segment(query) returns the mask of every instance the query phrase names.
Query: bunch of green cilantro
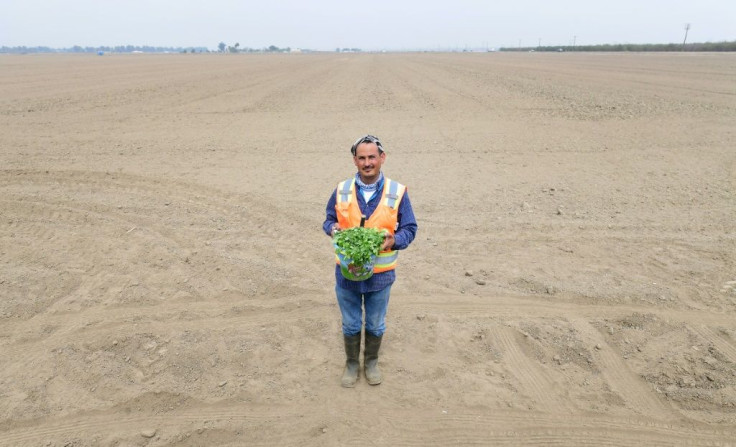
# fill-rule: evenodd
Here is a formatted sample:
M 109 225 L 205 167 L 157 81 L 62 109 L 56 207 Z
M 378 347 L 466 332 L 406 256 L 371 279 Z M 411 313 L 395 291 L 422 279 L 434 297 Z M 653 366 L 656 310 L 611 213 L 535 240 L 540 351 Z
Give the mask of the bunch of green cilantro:
M 360 267 L 366 264 L 370 263 L 372 257 L 378 254 L 385 238 L 383 230 L 373 228 L 359 227 L 353 227 L 348 229 L 337 231 L 334 236 L 334 242 L 338 253 L 343 255 L 352 261 L 355 266 Z

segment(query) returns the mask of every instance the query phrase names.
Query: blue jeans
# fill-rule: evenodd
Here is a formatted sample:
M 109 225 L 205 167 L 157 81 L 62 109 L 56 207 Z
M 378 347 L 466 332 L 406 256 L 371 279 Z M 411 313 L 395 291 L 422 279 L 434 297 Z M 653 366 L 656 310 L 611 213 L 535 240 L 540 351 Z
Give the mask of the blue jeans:
M 388 305 L 391 285 L 390 285 L 381 290 L 362 294 L 336 286 L 336 294 L 342 316 L 342 327 L 344 335 L 353 336 L 361 332 L 363 317 L 363 307 L 365 307 L 365 325 L 366 332 L 376 336 L 381 336 L 385 331 L 385 321 Z

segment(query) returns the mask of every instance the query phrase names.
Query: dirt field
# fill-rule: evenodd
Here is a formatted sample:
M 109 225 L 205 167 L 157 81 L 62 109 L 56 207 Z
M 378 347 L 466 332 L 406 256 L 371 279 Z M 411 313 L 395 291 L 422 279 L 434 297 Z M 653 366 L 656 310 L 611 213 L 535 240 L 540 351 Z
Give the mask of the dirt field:
M 736 54 L 508 54 L 166 55 L 0 55 L 0 446 L 483 445 L 736 445 Z M 344 389 L 339 386 L 344 360 L 329 238 L 321 232 L 325 204 L 337 182 L 354 174 L 349 145 L 365 132 L 380 136 L 388 153 L 384 173 L 408 185 L 419 224 L 417 239 L 400 257 L 381 357 L 384 384 Z

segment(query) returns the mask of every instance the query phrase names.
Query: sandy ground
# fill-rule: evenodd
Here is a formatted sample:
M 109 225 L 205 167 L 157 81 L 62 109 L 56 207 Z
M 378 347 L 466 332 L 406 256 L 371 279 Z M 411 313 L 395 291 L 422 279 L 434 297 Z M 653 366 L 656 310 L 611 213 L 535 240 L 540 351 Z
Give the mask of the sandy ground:
M 735 445 L 736 431 L 736 54 L 501 54 L 225 55 L 0 55 L 0 445 L 62 446 L 409 445 Z M 414 244 L 401 255 L 381 359 L 384 384 L 345 389 L 338 386 L 344 360 L 329 238 L 320 231 L 326 202 L 336 183 L 354 173 L 348 146 L 367 131 L 381 137 L 389 155 L 383 172 L 408 185 L 420 228 Z

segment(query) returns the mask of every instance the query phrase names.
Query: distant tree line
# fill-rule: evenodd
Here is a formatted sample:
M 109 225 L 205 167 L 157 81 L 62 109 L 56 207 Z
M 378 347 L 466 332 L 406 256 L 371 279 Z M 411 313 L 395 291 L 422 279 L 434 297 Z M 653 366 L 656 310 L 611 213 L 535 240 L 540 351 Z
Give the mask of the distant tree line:
M 236 43 L 232 46 L 228 45 L 224 42 L 220 42 L 218 45 L 218 51 L 222 53 L 288 53 L 292 51 L 291 47 L 287 47 L 281 48 L 277 46 L 273 45 L 267 46 L 269 47 L 260 48 L 240 47 L 240 43 Z
M 0 53 L 28 54 L 33 53 L 97 53 L 101 52 L 110 53 L 131 53 L 135 52 L 150 53 L 210 53 L 211 51 L 205 47 L 161 47 L 147 46 L 122 45 L 118 46 L 102 46 L 94 47 L 88 46 L 84 47 L 80 46 L 75 46 L 67 48 L 53 48 L 45 46 L 36 46 L 34 47 L 22 46 L 11 47 L 5 46 L 0 47 Z M 291 47 L 287 47 L 281 48 L 274 45 L 257 49 L 258 48 L 241 47 L 238 42 L 233 45 L 229 45 L 220 41 L 215 52 L 226 53 L 287 53 L 292 52 Z M 311 50 L 298 50 L 307 52 Z
M 719 52 L 736 51 L 736 41 L 726 41 L 722 42 L 690 43 L 684 44 L 673 43 L 667 44 L 615 44 L 593 45 L 557 46 L 519 47 L 503 47 L 498 50 L 502 51 L 531 51 L 554 52 L 567 51 L 584 52 L 678 52 L 684 51 L 689 52 Z
M 89 47 L 75 46 L 67 48 L 52 48 L 44 46 L 38 46 L 32 47 L 22 46 L 10 47 L 4 46 L 0 47 L 0 53 L 13 53 L 17 54 L 40 53 L 95 53 L 104 52 L 127 53 L 139 52 L 148 53 L 195 53 L 210 52 L 206 47 L 189 47 L 185 48 L 179 47 L 163 47 L 145 46 L 121 45 L 119 46 L 107 46 Z

